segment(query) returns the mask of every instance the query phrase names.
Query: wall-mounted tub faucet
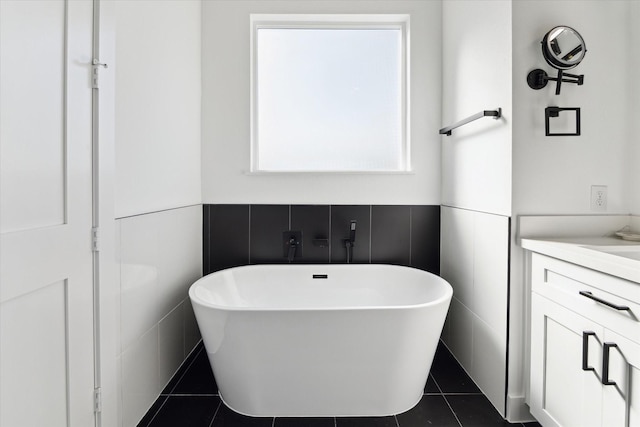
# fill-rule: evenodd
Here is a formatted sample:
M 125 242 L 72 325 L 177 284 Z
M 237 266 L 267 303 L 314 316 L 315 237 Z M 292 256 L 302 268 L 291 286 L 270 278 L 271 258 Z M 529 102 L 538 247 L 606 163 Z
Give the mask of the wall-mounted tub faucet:
M 356 220 L 351 220 L 349 228 L 349 238 L 344 240 L 345 247 L 347 252 L 346 262 L 351 264 L 353 257 L 353 248 L 355 244 L 356 230 Z
M 294 258 L 298 258 L 302 257 L 302 231 L 293 231 L 289 230 L 282 233 L 283 239 L 283 256 L 286 257 L 289 263 L 293 262 Z
M 288 255 L 287 254 L 288 262 L 291 263 L 294 259 L 297 246 L 297 242 L 295 238 L 296 237 L 291 236 L 288 243 L 289 244 Z

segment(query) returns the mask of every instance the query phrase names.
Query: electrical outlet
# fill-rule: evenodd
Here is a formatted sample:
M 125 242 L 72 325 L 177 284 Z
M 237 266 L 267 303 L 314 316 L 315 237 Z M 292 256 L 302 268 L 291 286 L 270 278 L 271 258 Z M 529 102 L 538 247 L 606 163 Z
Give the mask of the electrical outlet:
M 607 186 L 603 185 L 591 185 L 591 197 L 590 201 L 591 211 L 598 212 L 605 212 L 607 209 Z

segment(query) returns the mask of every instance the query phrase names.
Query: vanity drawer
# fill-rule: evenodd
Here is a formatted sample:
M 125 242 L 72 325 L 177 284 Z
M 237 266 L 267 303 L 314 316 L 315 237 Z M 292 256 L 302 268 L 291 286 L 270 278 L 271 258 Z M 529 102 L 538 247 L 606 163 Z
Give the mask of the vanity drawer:
M 573 311 L 623 335 L 632 340 L 640 343 L 640 284 L 623 279 L 533 252 L 531 267 L 532 291 L 551 299 Z

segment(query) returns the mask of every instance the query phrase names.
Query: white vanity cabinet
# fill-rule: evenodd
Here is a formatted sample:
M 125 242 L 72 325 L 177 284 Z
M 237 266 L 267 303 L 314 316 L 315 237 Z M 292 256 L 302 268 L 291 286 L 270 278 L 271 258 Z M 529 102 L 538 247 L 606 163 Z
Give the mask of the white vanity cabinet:
M 640 284 L 585 267 L 533 252 L 531 258 L 531 346 L 529 403 L 531 412 L 543 426 L 584 427 L 595 426 L 618 427 L 640 427 Z

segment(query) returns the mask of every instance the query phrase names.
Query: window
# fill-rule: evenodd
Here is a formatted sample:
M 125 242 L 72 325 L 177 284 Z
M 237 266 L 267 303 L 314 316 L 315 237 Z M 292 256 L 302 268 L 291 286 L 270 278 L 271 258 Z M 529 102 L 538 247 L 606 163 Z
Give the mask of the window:
M 408 15 L 252 15 L 252 90 L 252 161 L 251 170 L 257 172 L 400 172 L 409 170 L 407 71 L 407 37 Z

